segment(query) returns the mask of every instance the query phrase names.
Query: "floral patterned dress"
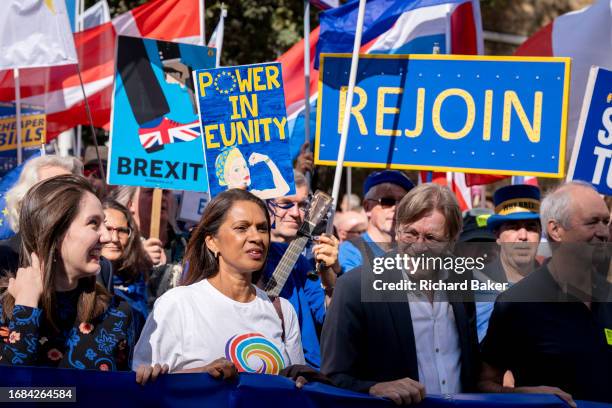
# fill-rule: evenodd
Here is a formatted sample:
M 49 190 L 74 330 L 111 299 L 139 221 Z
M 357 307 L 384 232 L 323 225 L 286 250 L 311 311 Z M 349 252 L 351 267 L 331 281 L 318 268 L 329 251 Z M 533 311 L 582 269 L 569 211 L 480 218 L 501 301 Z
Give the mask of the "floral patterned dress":
M 67 292 L 56 292 L 58 308 L 58 331 L 46 326 L 43 312 L 41 309 L 18 305 L 14 306 L 12 319 L 4 321 L 2 317 L 2 308 L 0 304 L 0 365 L 21 365 L 103 370 L 103 371 L 130 370 L 132 353 L 135 341 L 135 332 L 132 311 L 128 304 L 115 298 L 105 312 L 91 323 L 76 321 L 78 297 L 81 289 L 77 289 Z

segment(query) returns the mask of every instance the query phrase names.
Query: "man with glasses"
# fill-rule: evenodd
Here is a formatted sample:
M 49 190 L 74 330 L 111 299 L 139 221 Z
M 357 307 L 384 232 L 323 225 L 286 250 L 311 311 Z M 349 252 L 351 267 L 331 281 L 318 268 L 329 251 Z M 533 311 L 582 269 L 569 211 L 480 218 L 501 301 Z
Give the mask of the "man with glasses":
M 312 246 L 307 246 L 308 257 L 303 254 L 299 257 L 279 295 L 289 300 L 296 310 L 301 330 L 302 342 L 306 363 L 316 369 L 320 368 L 320 349 L 318 335 L 326 314 L 326 304 L 331 298 L 337 274 L 340 270 L 338 262 L 338 241 L 334 236 L 320 235 Z M 264 273 L 264 281 L 269 280 L 291 242 L 296 238 L 309 204 L 309 187 L 303 174 L 295 171 L 294 176 L 297 194 L 267 201 L 272 223 L 271 241 Z
M 474 305 L 444 291 L 420 290 L 420 281 L 454 280 L 453 271 L 438 270 L 433 267 L 408 268 L 406 263 L 389 267 L 379 274 L 366 264 L 339 278 L 323 329 L 321 340 L 321 350 L 323 362 L 321 371 L 340 387 L 391 399 L 397 404 L 408 404 L 421 402 L 426 394 L 449 394 L 471 392 L 475 389 L 479 366 L 476 335 Z M 462 227 L 462 217 L 456 198 L 448 188 L 431 183 L 416 186 L 397 205 L 395 234 L 399 252 L 394 251 L 384 256 L 384 261 L 391 261 L 397 256 L 407 258 L 433 257 L 446 254 L 456 240 Z M 379 278 L 388 283 L 414 282 L 417 290 L 401 290 L 393 289 L 376 292 L 374 284 Z
M 393 224 L 396 205 L 414 186 L 410 179 L 402 172 L 394 170 L 386 170 L 370 174 L 364 182 L 364 196 L 363 205 L 368 221 L 367 230 L 358 237 L 340 245 L 339 261 L 343 273 L 363 264 L 364 255 L 370 259 L 384 254 L 387 249 L 382 247 L 392 242 L 394 237 Z

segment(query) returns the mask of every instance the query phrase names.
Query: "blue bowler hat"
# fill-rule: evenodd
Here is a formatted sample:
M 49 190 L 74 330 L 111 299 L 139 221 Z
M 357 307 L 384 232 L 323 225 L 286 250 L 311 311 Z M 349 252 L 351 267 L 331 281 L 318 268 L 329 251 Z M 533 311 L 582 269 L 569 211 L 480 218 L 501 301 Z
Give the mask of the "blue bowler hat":
M 540 191 L 537 187 L 529 185 L 511 185 L 498 189 L 494 194 L 495 214 L 488 218 L 487 223 L 487 228 L 492 231 L 498 228 L 502 224 L 509 221 L 522 220 L 539 220 L 540 200 Z
M 363 189 L 364 191 L 364 197 L 371 188 L 375 186 L 380 184 L 387 183 L 395 184 L 403 188 L 407 191 L 410 191 L 414 186 L 411 180 L 403 173 L 399 171 L 395 170 L 383 170 L 385 171 L 375 172 L 370 174 L 365 180 Z

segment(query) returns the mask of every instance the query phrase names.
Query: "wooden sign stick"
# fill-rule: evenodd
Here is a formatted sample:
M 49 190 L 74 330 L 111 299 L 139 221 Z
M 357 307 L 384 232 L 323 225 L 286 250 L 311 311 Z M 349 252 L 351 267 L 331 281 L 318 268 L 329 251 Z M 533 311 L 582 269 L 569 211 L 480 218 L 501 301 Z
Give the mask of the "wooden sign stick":
M 160 233 L 160 225 L 161 209 L 163 193 L 163 189 L 155 188 L 153 192 L 152 205 L 150 225 L 150 233 L 149 238 L 155 238 L 159 239 Z

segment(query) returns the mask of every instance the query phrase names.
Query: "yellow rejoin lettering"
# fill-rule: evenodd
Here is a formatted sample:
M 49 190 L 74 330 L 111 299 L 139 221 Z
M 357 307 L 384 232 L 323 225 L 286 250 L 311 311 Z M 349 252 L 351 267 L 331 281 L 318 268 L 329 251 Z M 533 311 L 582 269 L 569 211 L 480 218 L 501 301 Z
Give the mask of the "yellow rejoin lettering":
M 483 129 L 483 140 L 489 141 L 491 137 L 491 130 L 492 112 L 493 94 L 493 90 L 485 90 L 485 104 L 484 108 Z
M 361 135 L 367 135 L 368 132 L 363 115 L 360 111 L 367 105 L 367 94 L 363 88 L 356 86 L 354 88 L 354 95 L 359 96 L 359 102 L 351 108 L 350 112 L 357 122 Z M 342 86 L 340 92 L 339 104 L 340 103 L 338 115 L 338 133 L 342 133 L 342 122 L 343 122 L 347 96 L 347 86 Z
M 518 116 L 522 126 L 526 133 L 529 140 L 534 143 L 538 143 L 540 141 L 541 129 L 541 123 L 542 105 L 543 93 L 540 91 L 535 92 L 534 97 L 533 127 L 531 126 L 521 103 L 515 91 L 505 91 L 504 96 L 503 124 L 502 129 L 502 141 L 509 141 L 510 139 L 511 109 L 514 108 Z
M 472 96 L 465 90 L 457 88 L 443 90 L 435 99 L 432 111 L 432 120 L 435 131 L 442 137 L 446 139 L 455 140 L 463 138 L 472 130 L 475 119 L 475 105 Z M 441 108 L 444 101 L 448 96 L 458 96 L 463 99 L 467 107 L 467 114 L 466 121 L 462 129 L 455 132 L 451 132 L 444 129 L 441 123 Z
M 403 91 L 403 89 L 398 87 L 379 87 L 378 90 L 376 116 L 376 135 L 385 136 L 401 136 L 401 130 L 384 129 L 384 114 L 395 114 L 399 113 L 399 108 L 395 107 L 385 107 L 385 95 L 390 94 L 401 94 Z
M 423 129 L 424 115 L 425 93 L 425 88 L 418 88 L 417 93 L 417 107 L 415 121 L 415 128 L 411 130 L 412 129 L 405 129 L 404 132 L 405 136 L 412 138 L 417 137 L 421 134 Z
M 199 74 L 198 79 L 200 94 L 202 97 L 206 96 L 206 88 L 211 85 L 213 81 L 211 73 L 207 72 L 202 72 L 200 73 Z

